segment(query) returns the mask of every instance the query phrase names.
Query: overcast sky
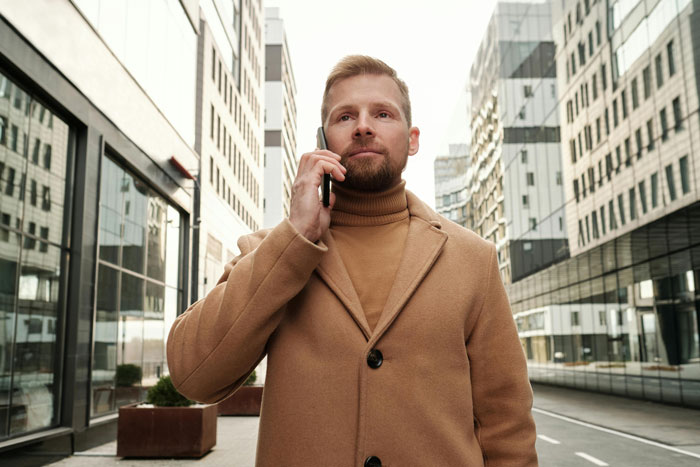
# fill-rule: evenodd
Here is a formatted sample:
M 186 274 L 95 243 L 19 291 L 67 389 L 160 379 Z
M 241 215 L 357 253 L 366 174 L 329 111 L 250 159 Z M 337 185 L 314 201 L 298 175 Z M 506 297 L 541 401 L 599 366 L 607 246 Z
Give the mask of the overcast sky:
M 412 104 L 413 124 L 421 130 L 419 153 L 410 158 L 404 177 L 407 181 L 407 187 L 430 205 L 434 206 L 433 160 L 436 155 L 447 154 L 447 142 L 466 142 L 467 136 L 465 103 L 457 104 L 466 85 L 470 67 L 494 8 L 495 0 L 354 0 L 350 1 L 328 0 L 264 0 L 265 7 L 279 7 L 284 22 L 297 88 L 298 134 L 298 155 L 315 149 L 315 132 L 320 123 L 320 105 L 326 77 L 335 63 L 345 55 L 362 54 L 374 56 L 388 63 L 408 85 Z M 455 117 L 463 119 L 463 124 L 450 123 Z M 456 135 L 460 127 L 464 127 L 463 135 Z

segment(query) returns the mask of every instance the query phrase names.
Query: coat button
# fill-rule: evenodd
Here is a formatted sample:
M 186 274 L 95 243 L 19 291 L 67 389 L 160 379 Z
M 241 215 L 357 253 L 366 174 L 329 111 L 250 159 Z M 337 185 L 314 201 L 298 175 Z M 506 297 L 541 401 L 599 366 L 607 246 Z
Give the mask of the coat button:
M 366 459 L 364 463 L 364 467 L 381 467 L 381 461 L 378 457 L 374 456 L 371 456 Z
M 374 369 L 378 368 L 382 365 L 383 361 L 383 357 L 382 352 L 376 349 L 372 349 L 369 353 L 367 357 L 367 362 L 369 367 Z

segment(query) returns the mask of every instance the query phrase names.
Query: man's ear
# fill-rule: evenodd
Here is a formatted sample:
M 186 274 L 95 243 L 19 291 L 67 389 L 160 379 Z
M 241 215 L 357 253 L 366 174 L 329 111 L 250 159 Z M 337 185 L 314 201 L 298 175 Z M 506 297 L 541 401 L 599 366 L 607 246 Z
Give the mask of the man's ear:
M 418 152 L 419 148 L 419 142 L 420 130 L 416 127 L 411 127 L 409 130 L 409 136 L 408 155 L 410 156 L 414 155 Z

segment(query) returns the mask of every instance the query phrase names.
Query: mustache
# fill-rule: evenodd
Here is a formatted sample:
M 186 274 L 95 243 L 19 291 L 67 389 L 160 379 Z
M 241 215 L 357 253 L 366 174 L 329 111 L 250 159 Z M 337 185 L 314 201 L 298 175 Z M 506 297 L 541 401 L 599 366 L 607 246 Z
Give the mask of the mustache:
M 386 155 L 388 153 L 387 148 L 382 145 L 372 143 L 360 141 L 353 142 L 340 153 L 342 159 L 346 159 L 355 153 L 367 151 Z

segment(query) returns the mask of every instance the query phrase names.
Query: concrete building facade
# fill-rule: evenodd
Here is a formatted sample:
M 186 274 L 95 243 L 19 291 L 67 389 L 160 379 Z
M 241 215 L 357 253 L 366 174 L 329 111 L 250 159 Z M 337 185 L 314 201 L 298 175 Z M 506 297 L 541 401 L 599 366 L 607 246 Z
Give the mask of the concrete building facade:
M 283 22 L 278 8 L 266 8 L 266 24 L 265 33 L 266 37 L 265 102 L 265 142 L 264 171 L 265 183 L 264 206 L 264 228 L 270 228 L 275 226 L 288 216 L 291 196 L 291 187 L 296 176 L 298 164 L 296 155 L 297 145 L 297 134 L 296 85 Z
M 231 0 L 221 1 L 205 0 L 201 2 L 200 33 L 198 38 L 197 113 L 197 131 L 195 147 L 201 158 L 199 169 L 199 191 L 196 216 L 198 227 L 194 234 L 193 255 L 198 261 L 193 282 L 192 298 L 202 297 L 213 288 L 223 272 L 225 264 L 239 253 L 237 238 L 263 227 L 263 176 L 264 65 L 265 60 L 263 10 L 260 0 Z
M 469 227 L 497 245 L 500 272 L 505 283 L 513 282 L 568 256 L 565 226 L 565 213 L 562 169 L 561 164 L 559 119 L 557 111 L 557 88 L 551 25 L 550 1 L 521 3 L 498 2 L 470 71 L 471 103 L 471 149 L 470 160 L 473 176 L 469 189 L 467 218 L 472 219 Z

